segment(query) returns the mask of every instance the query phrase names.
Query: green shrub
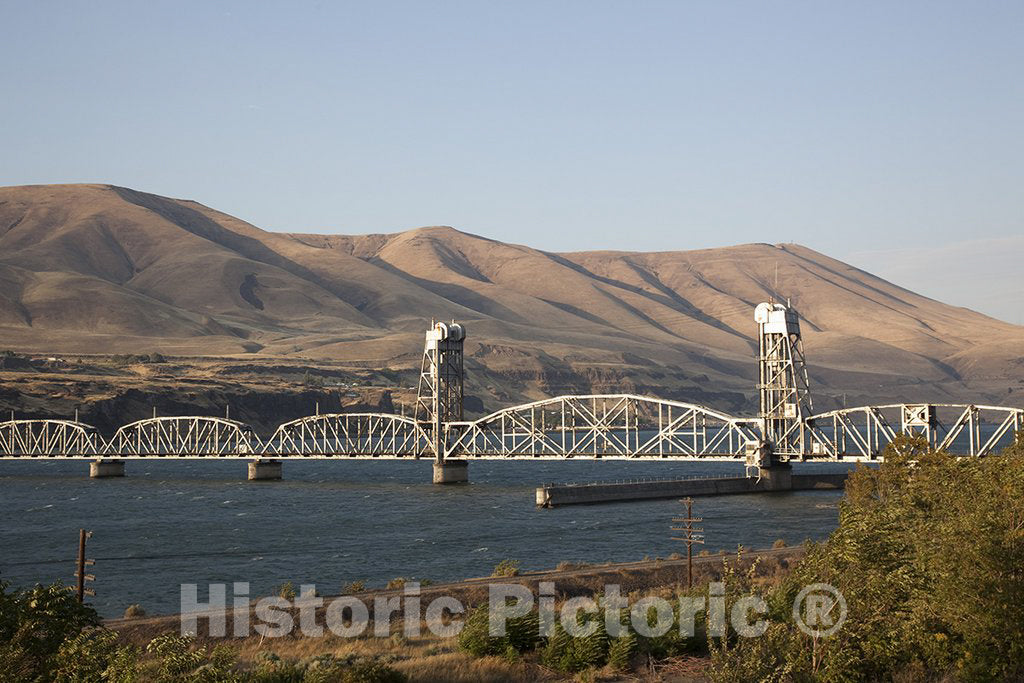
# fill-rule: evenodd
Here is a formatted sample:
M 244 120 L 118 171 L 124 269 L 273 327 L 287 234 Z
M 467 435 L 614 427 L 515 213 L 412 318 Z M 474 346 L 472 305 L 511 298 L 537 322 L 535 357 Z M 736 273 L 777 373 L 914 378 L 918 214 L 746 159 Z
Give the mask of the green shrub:
M 497 565 L 496 565 L 492 573 L 492 577 L 511 577 L 518 576 L 520 572 L 520 564 L 518 560 L 507 559 L 502 561 Z
M 630 630 L 622 636 L 612 639 L 609 646 L 607 659 L 609 667 L 616 671 L 626 671 L 630 669 L 631 661 L 637 650 L 637 636 Z
M 579 562 L 563 561 L 556 564 L 556 571 L 566 571 L 580 569 L 590 566 L 589 564 L 584 562 Z
M 168 633 L 152 639 L 145 649 L 158 660 L 156 675 L 156 683 L 231 683 L 241 680 L 241 676 L 236 669 L 238 655 L 227 645 L 219 645 L 210 650 L 206 646 L 197 647 L 192 638 L 174 633 Z
M 576 665 L 574 657 L 573 639 L 565 630 L 557 619 L 551 634 L 540 653 L 540 660 L 543 665 L 554 670 L 566 672 L 576 670 Z
M 137 680 L 139 673 L 138 660 L 139 652 L 136 647 L 118 645 L 118 634 L 104 629 L 88 629 L 65 641 L 61 646 L 54 660 L 53 683 L 91 683 L 95 681 L 102 681 L 112 683 L 132 683 Z
M 146 612 L 142 606 L 138 604 L 131 604 L 126 608 L 123 616 L 127 619 L 130 618 L 136 618 L 146 616 Z
M 0 669 L 5 677 L 14 680 L 48 680 L 57 664 L 56 657 L 63 643 L 76 637 L 84 630 L 100 626 L 100 620 L 94 609 L 79 603 L 73 594 L 60 582 L 46 586 L 38 585 L 30 589 L 8 592 L 9 583 L 0 582 Z
M 339 681 L 343 683 L 405 683 L 408 677 L 377 659 L 359 659 L 351 667 L 343 671 Z
M 878 468 L 859 467 L 848 479 L 838 527 L 824 543 L 809 546 L 805 558 L 769 597 L 769 631 L 763 638 L 745 639 L 715 652 L 712 673 L 716 681 L 735 681 L 783 675 L 796 680 L 936 680 L 1003 681 L 1024 680 L 1024 561 L 1024 510 L 1024 435 L 999 457 L 959 458 L 930 450 L 924 438 L 899 437 L 885 450 L 885 462 Z M 794 599 L 802 587 L 820 581 L 840 589 L 848 608 L 847 618 L 837 635 L 816 640 L 797 629 L 790 614 Z
M 534 610 L 523 616 L 511 618 L 506 621 L 506 636 L 491 636 L 489 629 L 489 605 L 482 604 L 472 611 L 458 637 L 459 647 L 475 656 L 506 655 L 509 647 L 518 653 L 534 649 L 541 641 L 539 630 L 539 618 L 537 612 Z

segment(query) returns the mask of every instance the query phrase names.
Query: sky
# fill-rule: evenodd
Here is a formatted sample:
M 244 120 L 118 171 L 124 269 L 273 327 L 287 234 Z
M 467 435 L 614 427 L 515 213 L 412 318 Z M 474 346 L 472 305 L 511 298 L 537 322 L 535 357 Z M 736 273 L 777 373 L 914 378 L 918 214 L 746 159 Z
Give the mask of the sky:
M 391 232 L 427 225 L 449 225 L 474 234 L 549 250 L 678 250 L 754 242 L 798 242 L 932 297 L 1024 324 L 1024 26 L 1024 3 L 1016 1 L 785 2 L 671 1 L 359 2 L 73 2 L 0 0 L 0 185 L 97 181 L 198 201 L 273 231 L 350 233 Z

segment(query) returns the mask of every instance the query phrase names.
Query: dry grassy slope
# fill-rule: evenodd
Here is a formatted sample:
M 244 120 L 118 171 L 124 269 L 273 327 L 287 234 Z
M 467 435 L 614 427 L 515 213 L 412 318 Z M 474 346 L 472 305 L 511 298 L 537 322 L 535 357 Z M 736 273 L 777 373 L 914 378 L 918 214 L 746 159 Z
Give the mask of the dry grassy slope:
M 749 391 L 754 374 L 752 306 L 770 297 L 791 297 L 804 318 L 805 342 L 815 381 L 832 395 L 847 392 L 889 398 L 1003 398 L 1024 369 L 1024 329 L 922 297 L 802 246 L 757 244 L 698 251 L 650 253 L 592 252 L 556 254 L 490 240 L 439 226 L 390 235 L 338 236 L 269 233 L 200 204 L 103 185 L 0 187 L 0 346 L 71 352 L 160 351 L 177 354 L 287 354 L 407 367 L 417 364 L 422 331 L 428 318 L 457 318 L 469 323 L 471 364 L 478 385 L 497 396 L 535 396 L 564 387 L 612 388 L 620 384 L 670 394 L 676 390 Z

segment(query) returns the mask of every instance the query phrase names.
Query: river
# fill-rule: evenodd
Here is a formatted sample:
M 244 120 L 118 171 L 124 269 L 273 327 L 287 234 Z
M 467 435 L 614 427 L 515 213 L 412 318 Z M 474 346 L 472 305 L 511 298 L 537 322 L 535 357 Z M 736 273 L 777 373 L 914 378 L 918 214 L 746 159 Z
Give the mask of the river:
M 742 474 L 742 467 L 731 463 L 584 461 L 471 461 L 469 485 L 432 486 L 430 461 L 285 461 L 282 482 L 247 482 L 244 461 L 128 461 L 124 479 L 89 480 L 87 461 L 0 461 L 0 502 L 5 517 L 0 532 L 0 578 L 20 587 L 58 579 L 72 583 L 79 527 L 93 531 L 86 556 L 96 559 L 93 604 L 104 617 L 120 616 L 126 606 L 138 602 L 150 615 L 178 612 L 180 583 L 198 583 L 203 597 L 207 583 L 249 581 L 252 595 L 270 594 L 283 582 L 314 583 L 321 594 L 336 594 L 344 583 L 360 580 L 375 588 L 398 576 L 443 581 L 488 575 L 500 560 L 517 559 L 524 570 L 552 568 L 560 562 L 620 562 L 684 552 L 683 544 L 670 540 L 670 519 L 682 512 L 678 501 L 666 500 L 541 509 L 534 506 L 534 488 L 542 483 L 605 481 L 623 478 Z M 708 549 L 762 548 L 780 538 L 791 544 L 824 538 L 837 526 L 839 491 L 810 491 L 695 498 L 694 515 L 703 517 Z M 827 465 L 805 465 L 796 471 L 829 470 Z

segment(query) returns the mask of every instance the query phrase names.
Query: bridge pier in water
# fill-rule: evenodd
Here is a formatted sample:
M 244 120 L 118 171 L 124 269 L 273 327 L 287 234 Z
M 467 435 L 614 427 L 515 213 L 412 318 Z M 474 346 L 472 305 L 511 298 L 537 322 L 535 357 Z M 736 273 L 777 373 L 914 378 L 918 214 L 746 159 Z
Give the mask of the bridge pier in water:
M 102 478 L 125 477 L 125 464 L 123 460 L 101 458 L 90 462 L 90 478 Z
M 759 467 L 757 480 L 762 484 L 763 490 L 770 491 L 784 491 L 793 490 L 793 478 L 791 465 L 787 462 L 773 462 L 766 466 Z
M 432 480 L 434 484 L 449 484 L 468 483 L 468 462 L 465 460 L 446 460 L 439 462 L 435 461 L 433 464 L 433 478 Z
M 280 460 L 266 459 L 257 459 L 248 463 L 248 474 L 247 479 L 250 481 L 261 481 L 282 480 L 282 464 Z

